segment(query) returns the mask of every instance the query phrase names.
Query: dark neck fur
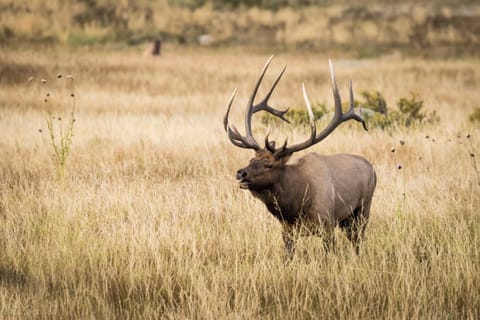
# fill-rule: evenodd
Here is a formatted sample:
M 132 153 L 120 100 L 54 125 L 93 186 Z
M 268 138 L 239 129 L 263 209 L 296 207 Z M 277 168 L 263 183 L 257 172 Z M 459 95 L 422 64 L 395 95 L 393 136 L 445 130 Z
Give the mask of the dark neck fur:
M 269 188 L 261 190 L 250 190 L 254 196 L 260 199 L 266 206 L 269 211 L 278 219 L 283 222 L 291 224 L 295 223 L 310 206 L 311 202 L 308 192 L 308 187 L 303 181 L 296 169 L 290 166 L 286 166 L 285 171 L 281 176 L 280 181 Z

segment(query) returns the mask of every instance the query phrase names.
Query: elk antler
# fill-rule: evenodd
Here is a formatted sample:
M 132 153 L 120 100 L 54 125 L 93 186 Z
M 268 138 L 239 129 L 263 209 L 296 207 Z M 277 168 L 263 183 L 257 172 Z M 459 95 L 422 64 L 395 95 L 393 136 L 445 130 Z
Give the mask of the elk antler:
M 332 119 L 325 129 L 323 129 L 317 136 L 316 131 L 316 126 L 311 105 L 306 92 L 304 83 L 302 86 L 304 98 L 309 116 L 311 131 L 310 137 L 304 142 L 287 147 L 286 145 L 281 149 L 277 150 L 276 156 L 279 157 L 305 149 L 323 140 L 343 122 L 353 119 L 362 123 L 364 129 L 368 130 L 365 122 L 360 115 L 356 114 L 354 110 L 354 102 L 352 85 L 352 81 L 350 80 L 349 90 L 350 92 L 350 109 L 345 113 L 342 112 L 342 106 L 341 99 L 337 85 L 332 62 L 329 59 L 329 61 L 335 108 L 335 112 Z
M 230 126 L 228 122 L 228 118 L 232 103 L 238 89 L 234 90 L 228 104 L 227 112 L 224 117 L 224 128 L 233 144 L 239 147 L 253 149 L 257 151 L 261 149 L 252 134 L 251 122 L 253 114 L 259 111 L 266 111 L 288 123 L 290 123 L 284 116 L 288 109 L 282 111 L 274 109 L 268 105 L 268 101 L 275 88 L 286 69 L 286 65 L 283 69 L 274 82 L 269 91 L 262 101 L 255 105 L 254 102 L 258 89 L 266 71 L 273 57 L 273 54 L 267 61 L 255 86 L 253 92 L 248 101 L 245 119 L 245 128 L 246 136 L 242 136 L 234 126 Z
M 305 149 L 323 140 L 343 122 L 353 119 L 362 123 L 364 129 L 368 131 L 365 121 L 354 110 L 354 102 L 352 84 L 350 80 L 350 109 L 345 113 L 342 112 L 342 105 L 336 81 L 332 62 L 329 60 L 335 108 L 335 112 L 333 117 L 329 124 L 317 135 L 316 125 L 311 105 L 306 92 L 305 85 L 302 83 L 303 94 L 309 117 L 311 132 L 310 137 L 304 142 L 287 147 L 287 139 L 281 148 L 275 149 L 275 143 L 268 140 L 268 133 L 265 139 L 265 147 L 279 158 Z M 289 110 L 280 111 L 268 106 L 268 100 L 281 77 L 285 71 L 285 66 L 273 84 L 270 90 L 263 100 L 258 105 L 253 105 L 256 93 L 266 71 L 273 57 L 272 55 L 268 60 L 263 69 L 259 79 L 249 100 L 245 120 L 245 126 L 246 136 L 242 136 L 234 126 L 230 127 L 228 123 L 228 118 L 231 106 L 237 90 L 235 89 L 230 99 L 224 119 L 224 127 L 232 143 L 237 146 L 244 148 L 250 148 L 257 151 L 261 149 L 252 134 L 251 123 L 252 114 L 262 110 L 266 111 L 276 116 L 289 123 L 289 122 L 283 115 Z

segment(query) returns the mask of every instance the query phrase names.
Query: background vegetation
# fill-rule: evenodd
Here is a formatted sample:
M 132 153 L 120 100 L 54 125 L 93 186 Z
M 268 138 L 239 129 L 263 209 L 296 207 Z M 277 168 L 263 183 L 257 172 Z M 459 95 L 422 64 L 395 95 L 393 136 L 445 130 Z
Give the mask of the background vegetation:
M 36 42 L 61 43 L 78 46 L 110 43 L 136 45 L 141 44 L 150 39 L 161 39 L 167 43 L 196 44 L 201 35 L 210 35 L 210 45 L 218 46 L 233 45 L 259 49 L 294 50 L 330 50 L 351 51 L 362 58 L 400 50 L 431 56 L 471 55 L 480 50 L 480 7 L 476 1 L 456 1 L 440 0 L 419 2 L 415 1 L 402 2 L 387 0 L 349 2 L 345 1 L 306 0 L 222 1 L 215 0 L 147 1 L 82 0 L 76 1 L 22 1 L 4 0 L 0 5 L 0 41 L 9 43 Z
M 183 319 L 480 319 L 480 109 L 477 4 L 466 0 L 455 6 L 445 1 L 399 4 L 389 1 L 369 1 L 369 7 L 351 6 L 346 2 L 288 1 L 261 1 L 258 6 L 236 5 L 236 1 L 119 1 L 32 1 L 1 1 L 0 15 L 0 319 L 104 318 Z M 326 140 L 308 150 L 326 154 L 346 152 L 362 155 L 373 163 L 379 179 L 362 254 L 357 257 L 343 234 L 338 233 L 338 254 L 325 253 L 318 238 L 302 238 L 292 264 L 285 265 L 280 226 L 260 202 L 238 187 L 234 172 L 247 163 L 253 152 L 233 147 L 223 131 L 222 120 L 228 98 L 235 87 L 239 89 L 230 118 L 241 129 L 245 104 L 263 64 L 271 53 L 276 54 L 258 95 L 264 94 L 285 63 L 289 67 L 270 100 L 279 109 L 290 107 L 293 125 L 273 125 L 259 115 L 254 118 L 254 133 L 260 141 L 269 127 L 272 140 L 296 142 L 305 139 L 309 133 L 305 126 L 301 85 L 304 81 L 322 127 L 333 105 L 327 59 L 333 58 L 342 98 L 348 100 L 348 80 L 352 78 L 356 102 L 361 108 L 387 112 L 369 119 L 372 130 L 365 132 L 358 123 L 345 123 Z M 160 58 L 142 55 L 144 40 L 161 35 L 165 47 Z M 211 33 L 217 41 L 205 48 L 195 45 L 198 34 Z

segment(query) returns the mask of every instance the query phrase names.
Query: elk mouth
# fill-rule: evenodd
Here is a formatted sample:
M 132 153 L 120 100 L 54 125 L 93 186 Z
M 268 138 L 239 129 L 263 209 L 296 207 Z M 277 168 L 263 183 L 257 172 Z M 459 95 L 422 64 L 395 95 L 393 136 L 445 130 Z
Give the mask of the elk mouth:
M 241 179 L 239 182 L 239 187 L 242 189 L 249 189 L 249 185 L 251 184 L 251 181 L 247 179 Z

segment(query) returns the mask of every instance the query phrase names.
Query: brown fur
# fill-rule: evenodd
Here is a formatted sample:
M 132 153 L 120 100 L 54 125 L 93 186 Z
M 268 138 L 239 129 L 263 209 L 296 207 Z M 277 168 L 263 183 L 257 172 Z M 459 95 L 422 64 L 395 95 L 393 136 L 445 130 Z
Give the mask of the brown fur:
M 267 60 L 250 98 L 245 118 L 245 137 L 235 127 L 229 125 L 228 118 L 236 90 L 232 93 L 224 119 L 224 128 L 232 144 L 239 147 L 255 150 L 256 154 L 248 166 L 236 172 L 241 188 L 250 190 L 254 196 L 260 199 L 274 216 L 281 221 L 284 227 L 283 238 L 290 258 L 294 252 L 294 238 L 298 231 L 314 234 L 323 234 L 327 248 L 334 244 L 334 228 L 338 225 L 344 230 L 354 246 L 357 253 L 369 217 L 371 202 L 376 184 L 376 176 L 373 168 L 369 162 L 360 156 L 344 154 L 328 156 L 311 153 L 290 164 L 287 163 L 293 153 L 306 149 L 323 140 L 345 121 L 354 120 L 360 122 L 367 131 L 366 123 L 354 110 L 352 82 L 350 82 L 350 108 L 344 114 L 333 68 L 333 63 L 329 61 L 335 108 L 335 112 L 330 122 L 322 131 L 318 132 L 312 109 L 304 85 L 302 87 L 310 123 L 311 135 L 306 141 L 292 145 L 287 145 L 287 140 L 281 148 L 275 148 L 275 141 L 268 141 L 268 133 L 265 139 L 265 148 L 261 148 L 253 136 L 251 122 L 253 114 L 260 111 L 265 111 L 284 121 L 289 122 L 284 116 L 288 110 L 280 111 L 269 106 L 268 100 L 285 70 L 285 66 L 276 79 L 268 93 L 258 104 L 254 104 L 256 94 L 265 73 L 273 57 Z
M 244 188 L 248 187 L 254 196 L 264 202 L 268 209 L 284 226 L 283 238 L 290 258 L 294 252 L 294 239 L 297 232 L 312 234 L 322 234 L 327 248 L 334 244 L 333 230 L 338 225 L 344 230 L 358 253 L 361 239 L 369 217 L 371 203 L 376 184 L 376 177 L 374 169 L 368 161 L 359 156 L 347 154 L 341 154 L 329 156 L 310 153 L 290 164 L 286 163 L 290 156 L 285 156 L 278 159 L 268 150 L 262 149 L 256 152 L 256 157 L 251 160 L 249 165 L 237 172 L 237 177 Z

